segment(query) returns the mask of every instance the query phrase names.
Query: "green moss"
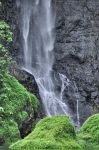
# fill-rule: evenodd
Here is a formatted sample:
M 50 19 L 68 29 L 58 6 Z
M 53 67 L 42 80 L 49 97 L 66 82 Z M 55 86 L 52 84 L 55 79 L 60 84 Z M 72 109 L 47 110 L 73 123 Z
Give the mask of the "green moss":
M 65 116 L 56 116 L 54 117 L 48 117 L 41 120 L 36 126 L 36 127 L 32 133 L 23 140 L 19 141 L 11 146 L 10 149 L 15 150 L 25 150 L 42 149 L 56 149 L 73 150 L 81 150 L 81 148 L 78 143 L 77 144 L 75 130 L 69 118 Z
M 19 138 L 20 140 L 19 128 L 25 119 L 26 120 L 28 118 L 31 113 L 33 117 L 34 111 L 36 111 L 38 106 L 38 101 L 36 97 L 28 92 L 27 91 L 15 78 L 8 74 L 4 74 L 3 79 L 3 86 L 0 91 L 1 95 L 0 93 L 0 139 L 2 139 L 8 144 L 17 141 Z
M 38 104 L 37 98 L 33 95 L 28 92 L 27 91 L 16 79 L 7 73 L 8 71 L 8 67 L 12 61 L 10 56 L 9 55 L 8 46 L 9 48 L 11 41 L 12 43 L 12 37 L 13 35 L 8 24 L 7 25 L 4 21 L 0 21 L 0 141 L 2 144 L 2 141 L 6 143 L 4 144 L 9 144 L 16 141 L 20 138 L 19 129 L 24 121 L 29 118 L 30 114 L 33 117 L 35 111 L 37 110 Z
M 12 35 L 13 35 L 11 31 L 10 32 L 10 28 L 8 24 L 6 23 L 5 22 L 5 21 L 0 20 L 0 39 L 7 42 L 11 42 L 12 40 Z
M 12 35 L 13 35 L 8 24 L 3 21 L 0 20 L 0 76 L 5 72 L 7 71 L 8 66 L 12 61 L 11 57 L 10 57 L 8 48 L 10 45 L 12 41 Z M 2 80 L 1 79 L 3 78 L 0 78 L 0 84 Z
M 22 112 L 18 112 L 16 116 L 16 119 L 18 123 L 20 126 L 21 128 L 21 123 L 25 121 L 29 116 L 27 112 L 25 111 L 20 111 Z
M 87 119 L 81 128 L 79 133 L 78 136 L 78 140 L 80 144 L 84 149 L 85 150 L 99 150 L 99 114 L 96 114 L 92 116 Z
M 8 142 L 6 143 L 14 142 L 18 140 L 19 138 L 20 140 L 20 135 L 18 127 L 18 124 L 12 119 L 8 120 L 10 119 L 2 119 L 0 122 L 0 137 L 4 139 L 6 141 Z
M 96 114 L 92 116 L 87 119 L 87 120 L 83 125 L 80 130 L 80 132 L 81 132 L 84 133 L 82 132 L 92 135 L 92 139 L 93 143 L 94 141 L 99 143 L 99 114 Z
M 38 105 L 38 102 L 36 97 L 28 92 L 27 91 L 24 87 L 20 84 L 19 83 L 15 78 L 7 74 L 4 77 L 4 92 L 2 92 L 6 95 L 2 95 L 6 97 L 5 100 L 5 102 L 4 109 L 7 114 L 16 114 L 21 111 L 19 110 L 24 110 L 22 109 L 28 105 L 31 105 L 32 107 L 30 108 L 34 108 L 36 109 Z

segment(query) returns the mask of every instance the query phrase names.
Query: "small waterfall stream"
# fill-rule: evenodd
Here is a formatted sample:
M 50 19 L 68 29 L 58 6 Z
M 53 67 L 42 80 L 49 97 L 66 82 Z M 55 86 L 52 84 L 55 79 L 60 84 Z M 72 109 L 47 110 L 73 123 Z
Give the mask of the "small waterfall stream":
M 80 96 L 79 95 L 78 88 L 75 82 L 74 83 L 74 92 L 76 99 L 77 104 L 76 106 L 76 110 L 77 120 L 77 124 L 76 122 L 78 129 L 80 126 L 80 121 L 79 108 L 79 102 Z
M 66 115 L 70 115 L 70 111 L 66 103 L 66 99 L 64 102 L 63 94 L 66 87 L 69 86 L 70 82 L 68 78 L 64 75 L 62 74 L 58 74 L 58 77 L 60 81 L 60 90 L 57 90 L 54 77 L 53 74 L 54 54 L 54 46 L 55 36 L 54 32 L 55 24 L 55 12 L 53 11 L 52 4 L 52 0 L 17 0 L 17 6 L 21 5 L 20 6 L 21 14 L 21 28 L 23 39 L 22 46 L 23 44 L 24 56 L 24 64 L 23 69 L 30 73 L 34 76 L 39 88 L 39 92 L 43 103 L 46 115 L 48 116 L 65 114 Z M 77 100 L 77 112 L 78 114 L 78 98 Z M 79 116 L 77 113 L 78 117 L 79 120 Z

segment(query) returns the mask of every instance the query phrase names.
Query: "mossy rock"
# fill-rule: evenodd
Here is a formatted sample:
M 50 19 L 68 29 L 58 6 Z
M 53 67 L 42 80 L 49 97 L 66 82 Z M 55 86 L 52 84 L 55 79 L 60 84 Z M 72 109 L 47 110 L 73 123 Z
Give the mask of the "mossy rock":
M 36 127 L 33 132 L 24 139 L 19 141 L 12 145 L 10 147 L 11 150 L 25 150 L 42 149 L 55 149 L 74 150 L 82 150 L 78 143 L 77 144 L 75 130 L 72 124 L 70 119 L 68 117 L 64 116 L 55 116 L 53 117 L 48 117 L 41 120 L 36 126 Z
M 99 150 L 99 114 L 96 114 L 88 118 L 82 126 L 79 132 L 78 136 L 78 140 L 80 144 L 84 149 L 85 150 Z
M 0 88 L 0 140 L 1 138 L 3 142 L 4 140 L 6 144 L 9 144 L 14 142 L 20 139 L 20 134 L 19 129 L 24 121 L 29 118 L 30 115 L 34 116 L 34 114 L 37 110 L 38 106 L 38 102 L 37 98 L 26 90 L 15 78 L 10 75 L 6 73 L 3 77 L 3 86 L 4 87 Z

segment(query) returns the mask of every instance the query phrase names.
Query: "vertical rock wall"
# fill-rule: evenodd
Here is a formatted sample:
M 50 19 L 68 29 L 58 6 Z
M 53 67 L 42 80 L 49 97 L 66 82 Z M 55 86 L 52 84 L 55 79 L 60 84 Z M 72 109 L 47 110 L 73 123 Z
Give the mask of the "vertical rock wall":
M 90 115 L 94 113 L 99 111 L 99 1 L 97 0 L 65 0 L 56 0 L 56 35 L 55 52 L 56 58 L 55 69 L 65 74 L 69 77 L 70 80 L 75 81 L 78 87 L 78 90 L 80 94 L 79 105 L 80 120 L 82 122 Z M 71 93 L 67 93 L 68 100 L 68 104 L 69 104 L 73 111 L 75 111 L 75 103 Z

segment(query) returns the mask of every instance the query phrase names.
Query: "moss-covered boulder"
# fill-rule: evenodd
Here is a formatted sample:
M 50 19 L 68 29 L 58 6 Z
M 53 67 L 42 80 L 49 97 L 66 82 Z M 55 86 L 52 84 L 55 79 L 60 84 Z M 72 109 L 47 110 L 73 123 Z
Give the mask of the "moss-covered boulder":
M 78 135 L 78 140 L 81 146 L 82 146 L 84 150 L 99 150 L 99 114 L 96 114 L 88 118 L 82 126 Z
M 4 144 L 9 144 L 13 142 L 16 142 L 19 138 L 20 140 L 20 134 L 19 130 L 21 127 L 24 121 L 27 120 L 32 117 L 32 119 L 34 115 L 37 110 L 38 104 L 37 98 L 26 90 L 15 78 L 10 75 L 6 73 L 2 77 L 2 87 L 0 84 L 0 145 L 6 143 Z
M 81 150 L 81 148 L 78 143 L 77 144 L 75 130 L 69 118 L 65 116 L 56 116 L 54 117 L 48 117 L 41 120 L 36 126 L 36 127 L 33 132 L 24 139 L 19 141 L 16 143 L 10 146 L 10 149 L 13 150 L 25 150 L 42 149 L 55 149 L 74 150 Z

